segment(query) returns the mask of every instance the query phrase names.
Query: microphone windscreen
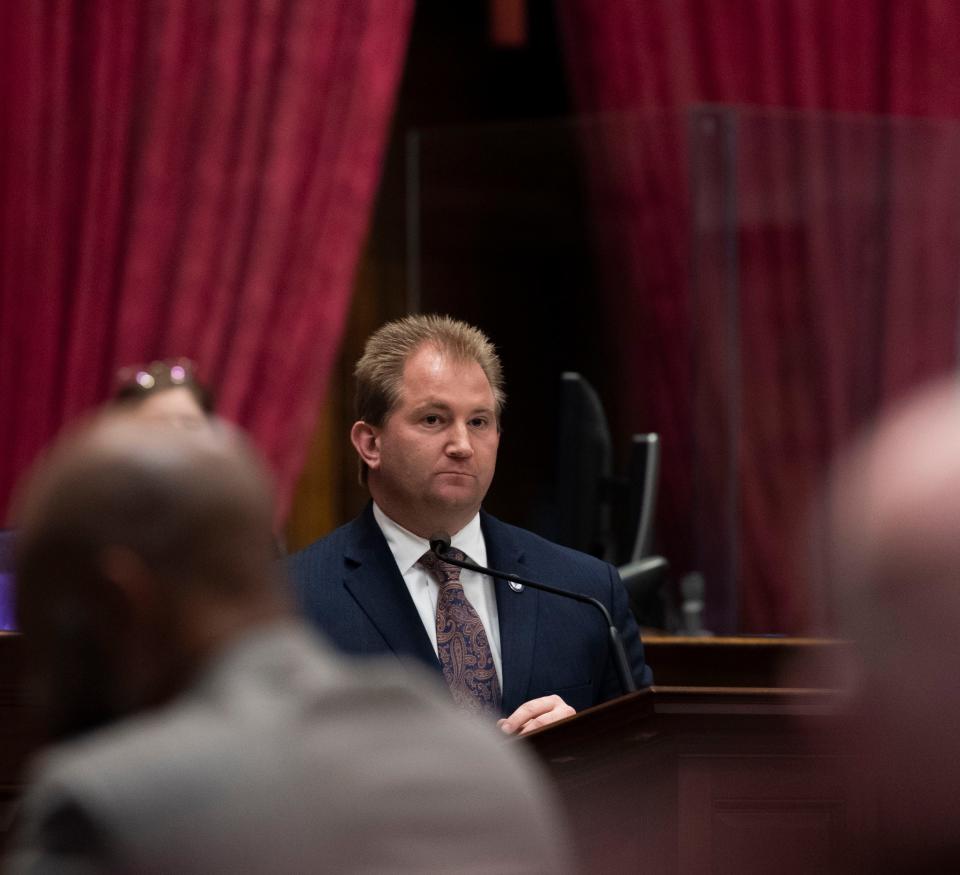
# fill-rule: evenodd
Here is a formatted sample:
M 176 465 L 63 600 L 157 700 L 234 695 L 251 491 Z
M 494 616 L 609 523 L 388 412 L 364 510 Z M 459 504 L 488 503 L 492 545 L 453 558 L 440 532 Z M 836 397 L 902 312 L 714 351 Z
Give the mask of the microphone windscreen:
M 431 550 L 437 555 L 442 556 L 449 550 L 451 542 L 450 536 L 444 532 L 437 532 L 432 535 L 429 540 Z

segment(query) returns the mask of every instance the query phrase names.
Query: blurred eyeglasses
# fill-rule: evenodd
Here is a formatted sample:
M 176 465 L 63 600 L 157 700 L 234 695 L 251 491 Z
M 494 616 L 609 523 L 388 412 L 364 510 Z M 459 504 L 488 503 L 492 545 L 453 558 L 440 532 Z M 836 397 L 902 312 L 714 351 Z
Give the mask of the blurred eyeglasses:
M 196 365 L 188 358 L 177 358 L 166 360 L 157 360 L 144 365 L 135 365 L 122 368 L 118 371 L 116 379 L 116 392 L 121 392 L 125 389 L 139 389 L 146 392 L 156 387 L 169 387 L 187 384 L 196 381 Z

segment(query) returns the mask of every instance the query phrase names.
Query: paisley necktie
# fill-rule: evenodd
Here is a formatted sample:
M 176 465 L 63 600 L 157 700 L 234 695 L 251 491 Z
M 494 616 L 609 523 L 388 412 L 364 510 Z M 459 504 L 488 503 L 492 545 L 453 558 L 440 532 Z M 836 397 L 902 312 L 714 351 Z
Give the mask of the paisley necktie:
M 465 710 L 496 716 L 500 714 L 501 691 L 487 635 L 479 616 L 465 595 L 460 579 L 460 568 L 440 559 L 432 552 L 428 552 L 418 561 L 440 584 L 436 616 L 436 626 L 438 653 L 444 676 L 457 705 Z M 451 557 L 463 561 L 467 558 L 461 551 L 453 548 L 447 551 Z

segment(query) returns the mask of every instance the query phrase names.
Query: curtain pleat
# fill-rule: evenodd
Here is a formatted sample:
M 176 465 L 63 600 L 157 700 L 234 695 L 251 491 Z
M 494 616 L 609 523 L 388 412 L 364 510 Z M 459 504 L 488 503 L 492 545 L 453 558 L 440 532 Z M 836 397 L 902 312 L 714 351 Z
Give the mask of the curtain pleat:
M 118 366 L 164 357 L 190 356 L 216 393 L 220 413 L 249 430 L 276 473 L 280 517 L 288 506 L 341 337 L 352 279 L 368 220 L 408 37 L 413 0 L 143 0 L 10 0 L 0 12 L 0 150 L 0 507 L 6 507 L 16 479 L 63 424 L 105 399 Z

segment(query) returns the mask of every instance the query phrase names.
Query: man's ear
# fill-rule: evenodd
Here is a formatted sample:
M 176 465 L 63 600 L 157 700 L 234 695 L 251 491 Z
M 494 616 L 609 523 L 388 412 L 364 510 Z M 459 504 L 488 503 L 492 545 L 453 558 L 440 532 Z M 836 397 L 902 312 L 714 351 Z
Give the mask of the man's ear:
M 360 458 L 370 470 L 377 470 L 380 465 L 380 430 L 362 420 L 354 423 L 350 434 L 351 440 Z
M 127 548 L 118 546 L 111 546 L 104 549 L 100 555 L 101 572 L 105 581 L 113 589 L 113 595 L 119 599 L 131 616 L 139 618 L 151 610 L 154 606 L 159 594 L 155 580 L 143 561 L 135 552 Z

